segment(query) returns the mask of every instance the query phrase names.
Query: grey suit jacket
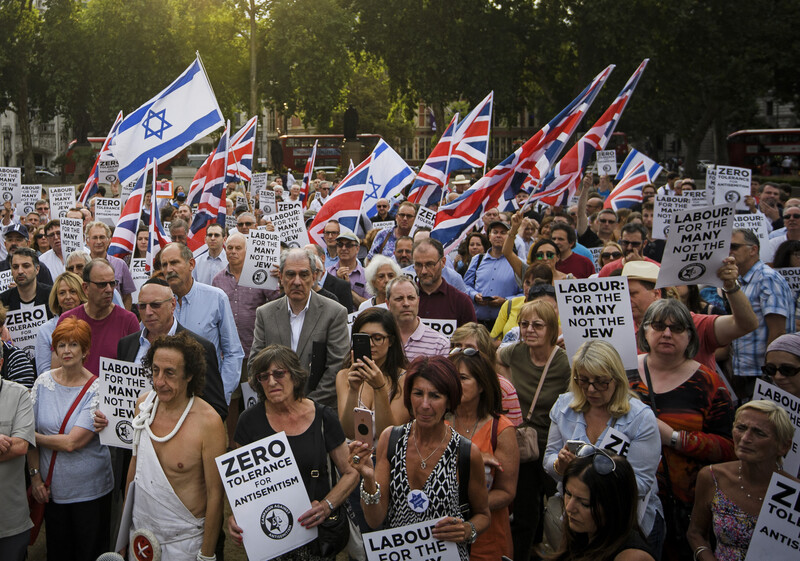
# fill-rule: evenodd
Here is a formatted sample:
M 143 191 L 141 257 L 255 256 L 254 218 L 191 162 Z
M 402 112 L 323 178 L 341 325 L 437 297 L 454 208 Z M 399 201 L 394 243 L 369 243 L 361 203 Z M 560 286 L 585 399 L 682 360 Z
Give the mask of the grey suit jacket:
M 347 323 L 347 312 L 345 307 L 312 291 L 310 297 L 309 307 L 305 316 L 296 351 L 302 366 L 307 370 L 311 364 L 312 347 L 314 342 L 324 342 L 326 347 L 325 369 L 319 384 L 307 397 L 313 400 L 336 409 L 337 403 L 335 384 L 336 375 L 350 346 L 350 338 Z M 284 296 L 274 301 L 269 302 L 259 307 L 256 314 L 254 337 L 248 364 L 249 368 L 258 352 L 268 345 L 279 344 L 291 348 L 291 328 L 289 319 L 288 298 Z

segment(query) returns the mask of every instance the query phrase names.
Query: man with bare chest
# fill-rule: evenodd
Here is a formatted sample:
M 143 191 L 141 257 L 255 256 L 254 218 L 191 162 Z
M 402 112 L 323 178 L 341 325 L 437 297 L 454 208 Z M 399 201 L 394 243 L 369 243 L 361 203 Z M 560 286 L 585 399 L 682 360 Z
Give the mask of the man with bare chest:
M 205 366 L 204 349 L 190 336 L 181 333 L 175 336 L 165 336 L 156 340 L 148 351 L 144 363 L 151 374 L 154 391 L 140 398 L 137 404 L 137 416 L 135 420 L 134 454 L 128 473 L 128 482 L 135 481 L 132 519 L 132 542 L 129 547 L 138 547 L 140 541 L 133 539 L 134 531 L 149 530 L 160 545 L 163 561 L 203 561 L 216 559 L 214 554 L 223 512 L 223 489 L 214 458 L 224 453 L 226 444 L 225 430 L 220 417 L 210 405 L 197 396 L 203 390 Z

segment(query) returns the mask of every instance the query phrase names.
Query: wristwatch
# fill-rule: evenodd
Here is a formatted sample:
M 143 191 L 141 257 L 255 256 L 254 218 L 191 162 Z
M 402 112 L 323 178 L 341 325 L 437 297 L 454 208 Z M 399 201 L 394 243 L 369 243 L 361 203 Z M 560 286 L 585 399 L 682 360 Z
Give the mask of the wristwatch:
M 33 477 L 39 474 L 40 472 L 41 471 L 37 468 L 30 468 L 28 471 L 29 476 L 32 477 Z
M 465 543 L 469 545 L 473 544 L 477 540 L 478 534 L 475 526 L 470 520 L 465 522 L 470 525 L 471 529 L 471 533 L 465 538 Z
M 734 287 L 730 289 L 729 290 L 724 288 L 724 286 L 722 287 L 722 291 L 726 294 L 732 294 L 740 290 L 741 286 L 738 280 L 738 279 L 734 281 Z

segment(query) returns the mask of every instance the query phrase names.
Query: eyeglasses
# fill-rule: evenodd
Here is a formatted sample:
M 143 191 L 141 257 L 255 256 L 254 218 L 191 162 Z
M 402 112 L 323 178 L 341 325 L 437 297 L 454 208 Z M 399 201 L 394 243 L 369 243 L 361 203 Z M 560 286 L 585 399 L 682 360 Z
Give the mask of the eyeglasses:
M 290 270 L 282 272 L 282 276 L 288 280 L 292 280 L 299 275 L 302 280 L 308 280 L 311 276 L 311 270 L 303 270 L 299 272 Z
M 402 214 L 397 214 L 398 219 L 399 218 L 414 219 L 415 217 L 415 215 L 411 214 L 404 214 L 400 213 Z
M 95 285 L 100 289 L 104 289 L 109 286 L 113 288 L 116 288 L 118 284 L 119 284 L 117 280 L 109 281 L 95 281 L 89 280 L 88 282 L 93 284 Z
M 611 219 L 599 219 L 597 220 L 599 223 L 606 224 L 614 224 L 618 221 Z
M 542 330 L 546 328 L 546 323 L 542 321 L 532 321 L 523 320 L 518 322 L 519 327 L 521 331 L 528 329 L 529 327 L 537 331 Z
M 337 241 L 337 243 L 336 244 L 338 248 L 351 248 L 360 245 L 356 242 Z
M 638 247 L 642 245 L 642 241 L 636 241 L 622 240 L 619 242 L 621 246 L 626 247 L 628 246 L 633 247 Z
M 341 233 L 337 231 L 324 231 L 324 235 L 327 236 L 337 236 Z
M 773 378 L 778 371 L 783 377 L 793 377 L 800 373 L 800 367 L 787 364 L 775 365 L 776 364 L 767 363 L 761 367 L 762 373 Z
M 156 311 L 160 309 L 164 304 L 171 301 L 173 299 L 168 299 L 163 300 L 159 301 L 147 302 L 138 301 L 138 307 L 140 310 L 144 310 L 148 307 Z
M 460 353 L 466 356 L 472 357 L 477 355 L 480 353 L 477 349 L 469 347 L 464 347 L 456 346 L 451 348 L 449 355 L 455 355 Z
M 372 344 L 377 345 L 375 346 L 380 345 L 388 338 L 387 334 L 378 333 L 369 334 L 369 336 Z
M 81 265 L 71 265 L 66 267 L 66 270 L 74 273 L 83 271 L 83 270 L 85 266 L 84 264 L 79 264 Z
M 551 259 L 555 257 L 557 253 L 553 252 L 546 251 L 544 252 L 537 252 L 534 257 L 538 260 Z
M 607 390 L 612 380 L 610 379 L 599 379 L 591 380 L 585 377 L 579 376 L 572 378 L 578 385 L 581 389 L 585 390 L 592 386 L 597 390 L 601 392 Z
M 414 268 L 417 269 L 423 270 L 427 269 L 429 270 L 434 268 L 442 262 L 440 261 L 435 261 L 433 262 L 427 262 L 423 263 L 419 262 L 414 262 Z
M 289 370 L 281 369 L 277 369 L 272 371 L 266 371 L 258 374 L 254 377 L 260 382 L 267 382 L 271 376 L 276 381 L 282 380 L 285 377 Z
M 662 332 L 669 328 L 672 333 L 676 334 L 680 334 L 684 333 L 687 329 L 685 326 L 677 324 L 668 324 L 664 322 L 658 321 L 654 321 L 649 324 L 651 328 L 658 332 Z
M 256 223 L 252 221 L 242 221 L 244 222 L 239 222 L 237 223 L 237 227 L 254 227 Z
M 729 245 L 731 250 L 733 251 L 737 251 L 739 249 L 743 247 L 752 247 L 753 245 L 754 244 L 734 243 L 730 243 Z
M 50 239 L 58 237 L 60 237 L 60 231 L 61 230 L 57 231 L 46 234 L 46 238 Z
M 785 213 L 783 216 L 784 219 L 800 219 L 800 213 Z
M 621 258 L 623 253 L 619 252 L 615 251 L 616 252 L 602 253 L 601 254 L 601 258 L 607 259 L 611 259 L 615 260 Z
M 537 297 L 542 295 L 546 295 L 555 296 L 556 292 L 554 286 L 547 284 L 535 284 L 528 290 L 528 297 L 531 298 Z
M 601 475 L 608 475 L 616 470 L 616 464 L 612 457 L 606 451 L 591 444 L 585 444 L 579 448 L 576 454 L 577 457 L 590 457 L 594 456 L 593 463 L 594 469 Z

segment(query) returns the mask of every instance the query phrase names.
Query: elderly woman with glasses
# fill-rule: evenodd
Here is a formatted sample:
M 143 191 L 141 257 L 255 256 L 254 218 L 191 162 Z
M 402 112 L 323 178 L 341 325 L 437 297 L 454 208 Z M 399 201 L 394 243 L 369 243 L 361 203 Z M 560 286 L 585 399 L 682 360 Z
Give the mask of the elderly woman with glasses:
M 656 300 L 647 310 L 637 333 L 638 346 L 645 354 L 640 355 L 638 372 L 630 382 L 633 390 L 656 412 L 663 457 L 658 476 L 658 486 L 665 512 L 667 531 L 664 553 L 667 559 L 679 559 L 691 555 L 685 537 L 694 497 L 697 473 L 706 465 L 730 460 L 734 458 L 731 431 L 733 412 L 731 397 L 724 382 L 717 373 L 693 359 L 699 348 L 699 340 L 690 312 L 680 301 L 673 299 Z
M 578 441 L 611 450 L 626 457 L 634 469 L 638 491 L 641 526 L 654 553 L 659 559 L 664 537 L 663 511 L 657 493 L 651 492 L 656 482 L 656 474 L 661 454 L 661 442 L 655 415 L 630 389 L 622 362 L 616 348 L 604 341 L 595 340 L 584 342 L 573 358 L 569 391 L 561 396 L 549 413 L 551 421 L 543 468 L 557 481 L 561 481 L 565 469 L 575 457 L 571 442 Z
M 359 312 L 371 307 L 378 307 L 387 308 L 386 299 L 386 287 L 391 279 L 398 277 L 402 274 L 400 267 L 395 261 L 385 256 L 379 254 L 374 256 L 365 269 L 366 285 L 367 292 L 372 295 L 359 306 Z
M 286 435 L 312 505 L 311 509 L 299 516 L 296 521 L 307 529 L 317 527 L 332 515 L 336 515 L 339 507 L 358 483 L 358 475 L 348 462 L 348 449 L 339 419 L 334 411 L 328 407 L 311 401 L 303 395 L 309 374 L 301 367 L 299 358 L 290 348 L 280 345 L 270 345 L 261 350 L 250 365 L 249 384 L 260 400 L 241 414 L 234 435 L 234 447 L 248 444 L 283 431 Z M 283 561 L 333 559 L 338 552 L 324 555 L 316 540 L 276 558 Z M 238 544 L 242 544 L 242 530 L 232 515 L 228 520 L 229 533 Z M 338 482 L 331 488 L 329 484 L 329 457 L 340 474 Z
M 800 334 L 785 334 L 775 339 L 767 348 L 765 363 L 761 368 L 764 375 L 769 377 L 772 383 L 782 390 L 800 398 L 800 352 Z

